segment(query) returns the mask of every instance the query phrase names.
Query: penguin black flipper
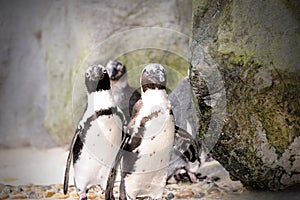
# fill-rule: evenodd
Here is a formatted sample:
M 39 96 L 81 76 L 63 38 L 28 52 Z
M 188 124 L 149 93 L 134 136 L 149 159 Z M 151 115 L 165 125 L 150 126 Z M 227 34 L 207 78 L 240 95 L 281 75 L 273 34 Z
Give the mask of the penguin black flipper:
M 129 100 L 129 113 L 130 117 L 134 116 L 134 107 L 136 103 L 140 100 L 141 96 L 142 95 L 138 92 L 137 88 L 136 91 L 135 89 Z
M 191 134 L 190 134 L 185 130 L 175 125 L 175 136 L 174 147 L 186 157 L 188 161 L 194 163 L 197 159 L 200 163 L 200 157 L 199 153 L 200 147 L 199 143 L 193 138 Z
M 113 200 L 115 199 L 113 194 L 113 190 L 116 177 L 117 173 L 117 168 L 119 165 L 123 155 L 124 149 L 124 148 L 128 143 L 131 137 L 130 135 L 126 134 L 124 139 L 123 139 L 119 150 L 117 154 L 114 162 L 111 169 L 110 173 L 108 177 L 107 183 L 105 191 L 105 200 Z
M 64 180 L 64 184 L 63 188 L 64 194 L 67 194 L 68 188 L 69 175 L 70 167 L 72 162 L 73 154 L 73 150 L 74 146 L 79 134 L 80 130 L 78 129 L 77 129 L 73 137 L 70 147 L 68 156 L 65 170 Z
M 123 135 L 124 137 L 120 146 L 119 150 L 117 154 L 114 162 L 111 169 L 110 173 L 108 177 L 105 193 L 105 200 L 113 200 L 115 199 L 113 193 L 114 183 L 116 178 L 117 172 L 117 168 L 119 165 L 123 156 L 124 151 L 126 151 L 131 148 L 129 147 L 130 145 L 131 135 L 129 134 L 127 129 L 123 128 Z M 137 114 L 137 108 L 140 107 L 141 101 L 140 99 L 134 106 L 132 112 L 132 118 L 133 118 L 128 125 L 128 127 L 131 127 L 131 124 L 133 124 L 135 120 L 135 118 Z

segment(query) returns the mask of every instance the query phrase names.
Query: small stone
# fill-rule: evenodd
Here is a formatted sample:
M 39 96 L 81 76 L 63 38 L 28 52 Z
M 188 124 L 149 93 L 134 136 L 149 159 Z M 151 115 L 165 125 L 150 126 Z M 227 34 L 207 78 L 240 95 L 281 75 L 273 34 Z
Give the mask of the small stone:
M 9 197 L 9 195 L 7 194 L 0 194 L 0 199 L 8 199 Z
M 53 189 L 51 187 L 47 185 L 48 186 L 43 186 L 43 187 L 45 191 L 48 190 Z
M 18 192 L 22 192 L 23 190 L 22 186 L 19 186 L 14 189 Z
M 201 192 L 197 192 L 194 196 L 194 198 L 201 198 L 205 196 L 205 194 Z
M 180 189 L 180 186 L 177 184 L 170 184 L 166 186 L 166 188 L 172 190 L 176 190 Z
M 11 194 L 10 199 L 27 199 L 27 196 L 22 194 L 17 194 L 16 195 L 12 195 Z
M 183 191 L 176 193 L 175 197 L 176 196 L 178 198 L 186 198 L 193 197 L 194 196 L 194 192 L 190 191 Z
M 221 179 L 219 178 L 221 177 L 214 176 L 210 176 L 212 177 L 207 177 L 206 181 L 212 183 L 210 182 L 215 182 Z
M 45 198 L 49 198 L 53 196 L 55 193 L 54 191 L 46 191 Z
M 221 193 L 221 191 L 217 188 L 211 188 L 207 190 L 207 194 Z
M 87 195 L 88 199 L 96 199 L 97 197 L 98 196 L 94 193 L 88 193 Z
M 32 189 L 31 188 L 26 186 L 22 186 L 23 191 L 26 192 L 30 192 Z
M 79 197 L 77 193 L 76 192 L 72 192 L 74 193 L 71 193 L 71 197 L 75 199 L 79 199 Z
M 31 192 L 28 197 L 30 198 L 28 199 L 38 199 L 39 197 L 38 193 L 34 192 Z
M 175 197 L 173 193 L 168 193 L 165 199 L 168 200 L 173 199 Z
M 7 186 L 3 188 L 2 193 L 3 194 L 10 194 L 12 191 L 11 187 Z
M 14 190 L 11 190 L 13 191 L 9 194 L 15 195 L 21 193 Z
M 57 199 L 65 199 L 69 198 L 69 194 L 63 195 L 65 194 L 60 193 L 56 193 L 53 197 Z

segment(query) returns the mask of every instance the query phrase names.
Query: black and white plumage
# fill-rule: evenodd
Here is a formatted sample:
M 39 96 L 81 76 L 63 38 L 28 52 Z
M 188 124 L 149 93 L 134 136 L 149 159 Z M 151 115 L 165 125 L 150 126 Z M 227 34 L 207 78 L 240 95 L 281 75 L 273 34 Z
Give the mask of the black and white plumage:
M 135 199 L 138 197 L 148 197 L 152 199 L 161 199 L 165 187 L 171 150 L 173 146 L 175 128 L 174 119 L 166 90 L 166 75 L 163 66 L 159 64 L 149 64 L 143 69 L 141 77 L 141 85 L 142 95 L 140 100 L 134 106 L 132 118 L 127 128 L 126 136 L 122 143 L 121 148 L 116 159 L 115 167 L 122 157 L 121 168 L 120 199 Z M 113 169 L 107 185 L 109 188 L 113 187 L 114 177 L 116 173 Z M 106 199 L 113 199 L 113 194 L 108 194 L 111 189 L 107 188 L 106 195 Z
M 122 110 L 127 120 L 128 121 L 129 121 L 132 114 L 132 110 L 135 104 L 140 98 L 141 96 L 139 92 L 128 84 L 128 80 L 126 66 L 122 63 L 118 61 L 112 60 L 111 60 L 107 63 L 106 68 L 110 78 L 111 88 L 115 104 Z
M 72 141 L 66 167 L 64 183 L 64 192 L 66 195 L 68 188 L 69 172 L 72 160 L 73 161 L 74 175 L 74 181 L 80 199 L 86 199 L 86 193 L 90 186 L 96 185 L 100 186 L 103 190 L 106 188 L 107 179 L 111 168 L 112 162 L 118 151 L 122 138 L 123 123 L 125 119 L 121 111 L 114 105 L 110 87 L 110 80 L 106 70 L 102 65 L 92 65 L 87 70 L 85 76 L 85 84 L 86 84 L 88 100 L 86 108 L 82 118 L 79 122 L 78 126 Z
M 182 128 L 176 128 L 177 133 L 175 137 L 174 148 L 172 152 L 170 162 L 168 176 L 168 180 L 173 176 L 177 177 L 177 174 L 181 172 L 182 169 L 186 171 L 188 178 L 190 182 L 198 182 L 197 177 L 199 173 L 201 164 L 200 158 L 201 152 L 201 145 L 197 138 L 197 134 L 198 132 L 196 126 L 197 113 L 197 109 L 196 105 L 193 101 L 192 90 L 188 77 L 186 77 L 181 81 L 175 89 L 169 96 L 169 101 L 171 102 L 176 126 Z M 189 144 L 187 151 L 184 151 L 188 144 Z M 189 158 L 196 157 L 196 160 Z M 184 141 L 184 145 L 182 147 L 182 141 Z

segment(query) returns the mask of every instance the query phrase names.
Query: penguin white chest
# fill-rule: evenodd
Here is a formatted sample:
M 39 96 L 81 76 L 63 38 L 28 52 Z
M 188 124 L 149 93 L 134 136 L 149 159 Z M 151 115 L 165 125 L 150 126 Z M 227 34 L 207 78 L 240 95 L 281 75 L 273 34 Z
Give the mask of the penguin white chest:
M 166 182 L 168 166 L 170 155 L 174 140 L 174 121 L 173 116 L 165 113 L 163 114 L 158 114 L 158 116 L 147 122 L 145 124 L 143 139 L 140 145 L 134 152 L 138 154 L 138 157 L 134 165 L 132 174 L 129 174 L 126 178 L 125 184 L 126 188 L 131 188 L 127 192 L 129 196 L 134 197 L 138 196 L 143 197 L 149 196 L 153 198 L 158 198 L 162 195 Z
M 92 185 L 99 184 L 103 190 L 106 186 L 106 181 L 114 158 L 118 152 L 118 148 L 121 142 L 122 136 L 122 132 L 119 119 L 110 115 L 108 116 L 102 116 L 98 117 L 98 119 L 93 121 L 86 135 L 83 139 L 83 146 L 81 154 L 78 160 L 74 165 L 74 171 L 76 182 L 82 182 L 89 186 Z

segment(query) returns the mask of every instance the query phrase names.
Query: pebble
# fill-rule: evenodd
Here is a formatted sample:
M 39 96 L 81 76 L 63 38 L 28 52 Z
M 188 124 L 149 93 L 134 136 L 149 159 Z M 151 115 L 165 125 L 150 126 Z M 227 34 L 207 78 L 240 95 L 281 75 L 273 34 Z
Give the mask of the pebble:
M 194 198 L 201 198 L 205 196 L 205 194 L 201 192 L 197 192 L 194 196 Z
M 7 194 L 1 194 L 0 197 L 0 199 L 8 199 L 9 197 L 9 195 Z
M 67 194 L 65 195 L 60 193 L 56 193 L 53 197 L 57 199 L 65 199 L 69 198 L 69 194 Z
M 94 193 L 90 193 L 90 191 L 87 195 L 88 199 L 96 199 L 97 197 L 98 196 Z
M 170 200 L 174 198 L 175 197 L 173 193 L 168 193 L 165 199 L 168 200 Z
M 26 195 L 20 194 L 15 194 L 17 195 L 12 195 L 8 198 L 13 199 L 25 199 L 28 197 Z
M 194 196 L 194 192 L 192 191 L 181 191 L 177 193 L 174 195 L 178 198 L 190 198 Z
M 45 195 L 45 198 L 49 198 L 53 196 L 55 193 L 54 191 L 47 191 Z
M 232 184 L 231 182 L 225 181 L 222 178 L 218 180 L 218 177 L 210 176 L 210 181 L 206 181 L 207 179 L 192 184 L 187 182 L 184 183 L 182 182 L 167 184 L 164 193 L 163 199 L 167 200 L 188 199 L 214 199 L 223 198 L 228 193 L 241 193 L 246 192 L 242 185 L 236 184 Z M 25 185 L 15 186 L 0 184 L 0 199 L 60 199 L 77 200 L 79 199 L 74 185 L 70 185 L 68 189 L 68 194 L 66 195 L 63 194 L 63 184 L 39 185 L 35 185 L 31 184 Z M 92 200 L 97 199 L 104 199 L 104 195 L 100 188 L 92 187 L 87 194 L 88 198 Z M 117 185 L 114 189 L 115 199 L 118 200 L 119 194 L 119 188 Z M 218 184 L 215 182 L 218 181 Z
M 3 188 L 1 193 L 4 194 L 8 194 L 12 192 L 12 189 L 8 186 L 7 186 Z
M 38 193 L 34 192 L 30 192 L 28 198 L 31 199 L 38 199 L 39 197 Z

